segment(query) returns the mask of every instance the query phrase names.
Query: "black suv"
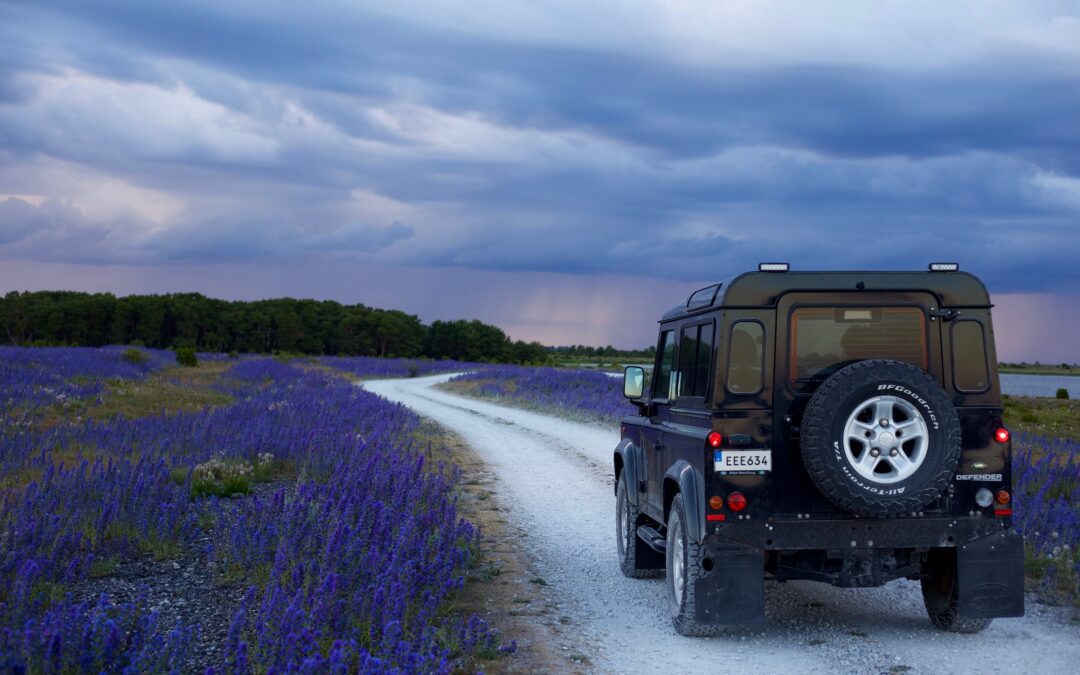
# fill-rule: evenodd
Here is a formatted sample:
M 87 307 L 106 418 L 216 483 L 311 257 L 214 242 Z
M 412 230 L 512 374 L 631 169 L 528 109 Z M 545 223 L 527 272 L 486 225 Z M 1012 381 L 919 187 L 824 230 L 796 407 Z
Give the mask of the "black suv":
M 949 263 L 931 264 L 929 272 L 789 272 L 786 263 L 772 263 L 696 292 L 662 317 L 651 385 L 646 390 L 644 369 L 630 366 L 624 374 L 624 394 L 638 406 L 639 415 L 624 418 L 614 458 L 618 552 L 623 573 L 634 578 L 666 575 L 671 616 L 679 634 L 712 635 L 723 625 L 764 621 L 764 579 L 809 579 L 844 587 L 873 587 L 903 577 L 919 580 L 932 624 L 944 630 L 975 633 L 994 617 L 1023 616 L 1023 543 L 1011 526 L 1010 434 L 1003 424 L 988 292 L 982 282 Z

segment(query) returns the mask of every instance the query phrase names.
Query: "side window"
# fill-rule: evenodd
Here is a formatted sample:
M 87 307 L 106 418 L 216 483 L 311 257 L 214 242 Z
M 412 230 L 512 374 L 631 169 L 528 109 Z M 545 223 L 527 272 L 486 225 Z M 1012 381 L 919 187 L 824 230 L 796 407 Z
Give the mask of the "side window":
M 673 392 L 672 372 L 675 342 L 675 335 L 673 331 L 669 330 L 661 333 L 658 349 L 659 360 L 653 377 L 652 390 L 654 398 L 667 399 L 674 398 Z
M 952 325 L 952 354 L 954 369 L 954 384 L 959 392 L 981 393 L 989 388 L 990 382 L 984 332 L 981 322 L 973 320 L 959 320 Z
M 681 334 L 679 354 L 679 367 L 676 379 L 679 397 L 690 397 L 703 398 L 707 396 L 713 343 L 713 323 L 708 323 L 684 327 Z
M 732 324 L 727 371 L 727 389 L 734 394 L 749 395 L 759 393 L 763 387 L 764 357 L 764 331 L 762 325 L 755 321 L 738 321 Z

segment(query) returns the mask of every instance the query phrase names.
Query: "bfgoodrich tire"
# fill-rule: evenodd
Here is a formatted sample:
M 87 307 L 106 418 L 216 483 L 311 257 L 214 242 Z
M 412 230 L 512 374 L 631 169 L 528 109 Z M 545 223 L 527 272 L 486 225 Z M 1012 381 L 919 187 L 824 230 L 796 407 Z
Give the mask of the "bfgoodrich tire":
M 655 565 L 658 554 L 650 550 L 646 556 L 651 559 L 641 560 L 641 546 L 638 542 L 637 529 L 640 513 L 637 507 L 630 503 L 627 492 L 628 488 L 624 473 L 619 476 L 616 492 L 616 527 L 617 549 L 621 571 L 626 576 L 632 578 L 655 578 L 663 575 L 664 570 Z
M 696 581 L 706 573 L 702 566 L 705 555 L 700 544 L 689 537 L 686 528 L 686 518 L 682 495 L 675 495 L 670 511 L 667 528 L 666 565 L 666 581 L 667 593 L 673 625 L 678 633 L 685 636 L 700 637 L 719 635 L 723 630 L 723 626 L 699 623 L 696 619 Z
M 925 607 L 932 624 L 940 630 L 957 633 L 977 633 L 986 629 L 991 623 L 992 619 L 960 619 L 957 612 L 959 607 L 957 578 L 956 549 L 936 549 L 931 551 L 922 567 L 921 584 Z
M 909 364 L 886 360 L 867 360 L 850 365 L 834 373 L 818 388 L 807 406 L 801 425 L 801 452 L 808 475 L 823 495 L 839 508 L 867 517 L 892 517 L 917 512 L 940 497 L 953 477 L 961 453 L 960 428 L 956 412 L 943 389 L 925 372 Z

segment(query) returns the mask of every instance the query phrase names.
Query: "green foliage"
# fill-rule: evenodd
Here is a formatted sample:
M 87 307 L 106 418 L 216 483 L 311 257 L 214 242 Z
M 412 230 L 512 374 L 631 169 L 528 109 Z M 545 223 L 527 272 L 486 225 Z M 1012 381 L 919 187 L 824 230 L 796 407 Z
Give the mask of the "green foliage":
M 1024 431 L 1047 437 L 1058 438 L 1080 439 L 1080 400 L 1059 399 L 1044 397 L 1003 396 L 1004 416 L 1005 426 L 1016 432 Z
M 499 328 L 476 320 L 436 321 L 430 326 L 423 325 L 417 316 L 398 311 L 306 299 L 285 298 L 256 301 L 223 301 L 194 293 L 125 296 L 62 291 L 47 291 L 27 293 L 12 292 L 0 298 L 0 344 L 39 345 L 102 346 L 116 344 L 163 349 L 192 348 L 196 351 L 260 354 L 348 355 L 459 360 L 544 365 L 553 359 L 574 357 L 636 359 L 651 360 L 652 347 L 638 351 L 620 351 L 611 346 L 595 348 L 583 346 L 548 348 L 537 342 L 513 341 Z
M 546 363 L 548 359 L 547 349 L 537 342 L 511 341 L 500 328 L 477 321 L 456 320 L 454 321 L 436 321 L 429 327 L 424 343 L 424 352 L 435 358 L 450 359 L 466 361 L 492 361 L 508 363 Z
M 250 493 L 253 476 L 253 469 L 247 462 L 231 460 L 212 459 L 195 467 L 191 474 L 191 494 L 194 499 L 210 496 L 223 497 L 229 497 L 236 494 L 246 494 Z
M 1070 399 L 1068 390 L 1065 388 L 1058 388 L 1056 391 L 1055 398 L 1062 400 L 1066 400 Z
M 176 360 L 179 365 L 190 367 L 198 367 L 198 359 L 194 348 L 190 347 L 179 347 L 176 352 Z
M 179 467 L 173 469 L 170 474 L 173 481 L 179 485 L 191 480 L 191 496 L 195 499 L 208 496 L 229 497 L 239 494 L 245 495 L 250 493 L 252 484 L 269 482 L 274 476 L 275 471 L 280 474 L 286 467 L 275 460 L 271 453 L 261 453 L 253 463 L 242 460 L 229 460 L 214 458 L 196 466 L 190 470 Z
M 129 347 L 122 352 L 121 357 L 124 361 L 134 365 L 139 365 L 145 363 L 149 358 L 146 353 L 139 349 L 134 347 Z

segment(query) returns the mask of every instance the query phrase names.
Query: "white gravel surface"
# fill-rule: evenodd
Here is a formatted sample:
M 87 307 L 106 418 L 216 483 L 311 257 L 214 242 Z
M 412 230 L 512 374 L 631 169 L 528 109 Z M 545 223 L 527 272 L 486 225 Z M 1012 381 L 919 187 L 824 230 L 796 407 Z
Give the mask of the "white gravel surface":
M 466 398 L 431 388 L 451 376 L 365 382 L 364 388 L 405 405 L 460 435 L 497 475 L 496 496 L 522 534 L 522 546 L 533 561 L 538 575 L 548 582 L 561 621 L 576 628 L 564 649 L 580 651 L 599 672 L 718 672 L 735 668 L 755 672 L 931 672 L 1080 673 L 1080 627 L 1072 610 L 1042 606 L 1029 599 L 1025 619 L 998 619 L 981 635 L 953 635 L 934 630 L 925 615 L 917 583 L 904 580 L 876 589 L 839 589 L 811 582 L 770 583 L 766 587 L 767 622 L 758 626 L 735 627 L 717 638 L 685 638 L 676 634 L 667 617 L 663 580 L 631 580 L 620 575 L 615 552 L 612 452 L 618 440 L 618 429 L 585 424 Z

